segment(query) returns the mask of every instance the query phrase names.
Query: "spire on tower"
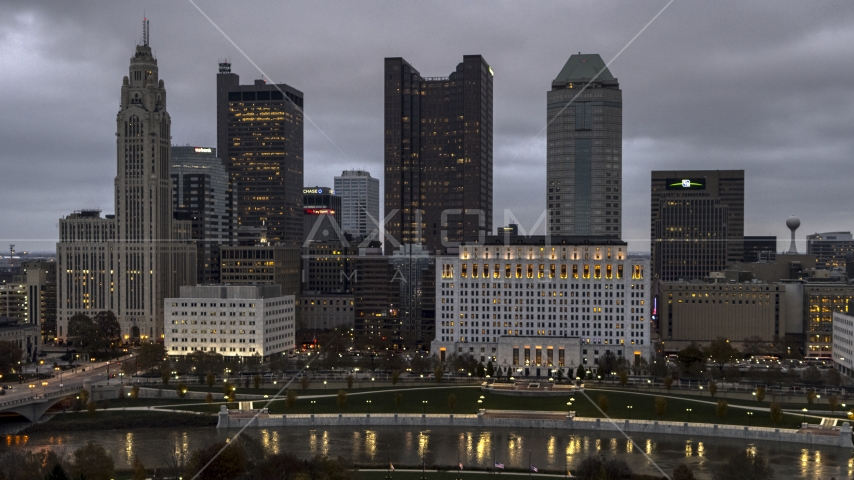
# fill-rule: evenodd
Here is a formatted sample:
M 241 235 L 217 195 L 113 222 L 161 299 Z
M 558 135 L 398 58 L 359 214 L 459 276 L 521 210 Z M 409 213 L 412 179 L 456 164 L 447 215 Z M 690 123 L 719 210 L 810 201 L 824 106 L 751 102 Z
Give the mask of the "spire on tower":
M 149 43 L 149 24 L 148 20 L 144 16 L 143 25 L 143 45 L 148 47 Z

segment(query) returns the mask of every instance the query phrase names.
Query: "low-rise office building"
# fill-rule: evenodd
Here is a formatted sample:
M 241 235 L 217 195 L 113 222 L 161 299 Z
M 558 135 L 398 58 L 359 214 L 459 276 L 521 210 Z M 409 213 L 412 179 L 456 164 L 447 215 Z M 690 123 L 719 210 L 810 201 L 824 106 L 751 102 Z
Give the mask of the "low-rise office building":
M 218 353 L 226 357 L 250 357 L 255 356 L 267 359 L 277 354 L 292 353 L 295 348 L 295 297 L 291 295 L 282 295 L 280 285 L 250 285 L 244 286 L 204 285 L 200 286 L 181 286 L 180 297 L 165 299 L 165 347 L 169 356 L 182 356 L 197 351 Z
M 644 276 L 650 265 L 647 259 L 628 259 L 626 243 L 618 239 L 605 237 L 526 237 L 502 235 L 464 244 L 456 256 L 436 257 L 436 337 L 430 350 L 444 362 L 454 355 L 468 355 L 481 362 L 512 369 L 518 376 L 551 377 L 560 369 L 565 376 L 580 365 L 595 374 L 598 360 L 609 353 L 634 364 L 650 353 L 649 302 L 649 282 Z
M 22 361 L 31 361 L 35 359 L 39 342 L 40 334 L 39 325 L 26 323 L 17 318 L 0 316 L 0 341 L 12 342 L 20 348 L 22 352 Z
M 302 293 L 299 300 L 299 307 L 301 322 L 301 327 L 313 330 L 324 330 L 337 328 L 352 329 L 354 325 L 354 298 L 352 294 L 346 295 Z
M 833 313 L 832 356 L 834 367 L 838 369 L 840 373 L 849 377 L 854 377 L 854 316 L 841 313 Z

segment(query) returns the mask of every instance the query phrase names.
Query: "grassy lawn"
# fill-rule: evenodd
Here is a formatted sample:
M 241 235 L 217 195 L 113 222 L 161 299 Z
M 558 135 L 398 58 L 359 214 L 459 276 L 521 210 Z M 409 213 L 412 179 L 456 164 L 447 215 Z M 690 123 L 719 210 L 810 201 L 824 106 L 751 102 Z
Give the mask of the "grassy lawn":
M 564 472 L 542 472 L 542 474 L 517 472 L 509 472 L 505 471 L 495 474 L 488 472 L 465 470 L 460 472 L 455 469 L 444 471 L 428 471 L 424 473 L 420 471 L 397 471 L 390 473 L 391 480 L 420 480 L 424 478 L 428 480 L 486 480 L 499 478 L 505 480 L 521 480 L 554 479 L 561 478 Z M 355 472 L 356 478 L 360 480 L 385 480 L 390 477 L 386 471 L 360 471 Z M 657 479 L 660 477 L 640 475 L 632 475 L 632 480 Z
M 374 387 L 365 382 L 360 386 L 358 382 L 354 382 L 353 387 L 349 392 L 378 391 L 417 388 L 429 388 L 438 386 L 434 383 L 424 381 L 423 387 L 420 383 L 401 382 L 394 386 L 387 384 L 381 387 Z M 289 388 L 297 392 L 301 395 L 313 395 L 336 394 L 339 389 L 347 388 L 337 381 L 337 386 L 330 385 L 325 389 L 322 382 L 313 382 L 306 391 L 301 388 L 298 382 L 293 382 Z M 286 383 L 281 382 L 276 385 L 266 383 L 257 389 L 252 386 L 248 388 L 235 384 L 237 394 L 272 395 L 278 392 Z M 211 387 L 195 384 L 187 386 L 188 391 L 205 392 L 210 392 L 215 395 L 223 393 L 223 383 L 218 383 Z M 177 384 L 169 384 L 163 390 L 175 390 Z M 158 388 L 160 385 L 144 385 L 149 388 Z M 450 386 L 446 382 L 439 386 Z
M 130 411 L 126 412 L 118 411 L 98 411 L 92 415 L 84 411 L 77 413 L 69 413 L 56 415 L 46 422 L 32 424 L 21 433 L 99 430 L 147 428 L 200 427 L 215 426 L 217 421 L 216 417 L 182 413 L 168 414 L 155 411 Z

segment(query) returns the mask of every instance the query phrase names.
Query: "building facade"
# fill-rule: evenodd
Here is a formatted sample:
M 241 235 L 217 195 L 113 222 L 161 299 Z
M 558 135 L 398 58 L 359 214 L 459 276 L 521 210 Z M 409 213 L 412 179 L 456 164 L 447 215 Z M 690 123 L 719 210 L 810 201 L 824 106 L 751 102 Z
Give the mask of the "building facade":
M 237 210 L 236 197 L 228 174 L 222 161 L 217 157 L 215 147 L 173 146 L 171 148 L 171 160 L 170 173 L 172 181 L 172 195 L 173 209 L 177 218 L 184 216 L 191 221 L 191 237 L 197 246 L 197 283 L 219 283 L 219 247 L 223 245 L 232 245 L 236 243 L 237 231 Z
M 247 286 L 259 284 L 264 285 L 279 285 L 283 295 L 293 295 L 299 298 L 300 288 L 300 248 L 292 246 L 230 246 L 220 248 L 222 284 Z
M 332 188 L 315 186 L 303 188 L 303 237 L 302 246 L 307 246 L 314 242 L 337 241 L 344 241 L 344 236 L 341 226 L 341 211 L 342 199 Z
M 777 246 L 777 236 L 744 236 L 744 243 L 742 261 L 746 263 L 765 261 L 773 262 L 776 258 Z
M 363 238 L 374 235 L 379 241 L 379 233 L 382 220 L 380 216 L 379 180 L 372 177 L 369 172 L 361 170 L 344 170 L 341 175 L 334 178 L 334 187 L 336 194 L 341 197 L 341 208 L 340 223 L 342 230 L 356 238 Z
M 844 375 L 850 378 L 854 377 L 854 316 L 840 313 L 833 313 L 832 357 L 834 366 Z
M 571 56 L 552 83 L 552 88 L 547 94 L 547 198 L 549 233 L 556 235 L 601 235 L 621 237 L 622 204 L 622 95 L 617 78 L 612 76 L 599 54 L 580 54 Z
M 816 263 L 819 268 L 832 269 L 836 268 L 844 270 L 846 269 L 849 258 L 854 251 L 854 238 L 851 232 L 834 232 L 816 233 L 811 235 L 807 235 L 807 253 L 816 256 Z
M 384 175 L 385 217 L 384 229 L 397 243 L 383 239 L 385 252 L 390 255 L 401 244 L 424 244 L 432 252 L 463 241 L 467 237 L 482 235 L 492 231 L 493 190 L 493 77 L 491 68 L 481 55 L 466 55 L 449 77 L 424 77 L 403 58 L 386 58 L 384 73 L 385 114 Z
M 24 322 L 17 318 L 12 318 L 4 316 L 0 316 L 0 341 L 5 341 L 13 343 L 22 351 L 21 360 L 26 362 L 35 361 L 38 349 L 40 334 L 38 325 Z
M 46 261 L 24 261 L 23 270 L 26 275 L 28 314 L 27 323 L 37 325 L 41 333 L 41 343 L 52 342 L 56 340 L 57 326 L 56 322 L 57 316 L 57 303 L 56 262 Z
M 278 285 L 230 286 L 212 285 L 182 286 L 179 297 L 165 299 L 165 345 L 168 356 L 184 356 L 197 351 L 218 353 L 226 357 L 258 357 L 268 361 L 277 355 L 292 353 L 295 348 L 295 300 L 293 295 L 282 295 Z
M 267 241 L 271 244 L 299 245 L 302 240 L 302 195 L 304 168 L 303 107 L 303 93 L 285 84 L 268 84 L 263 80 L 257 80 L 251 85 L 240 85 L 239 76 L 231 71 L 231 63 L 221 63 L 217 77 L 217 151 L 225 163 L 233 182 L 237 183 L 238 222 L 240 227 L 265 228 Z
M 438 257 L 436 261 L 436 336 L 430 351 L 441 359 L 448 359 L 452 355 L 466 355 L 520 372 L 525 376 L 551 376 L 558 367 L 566 374 L 580 365 L 595 373 L 599 359 L 608 353 L 631 362 L 638 362 L 650 352 L 648 261 L 627 259 L 626 242 L 609 237 L 549 237 L 509 237 L 488 237 L 481 243 L 468 243 L 461 247 L 457 256 Z
M 354 299 L 352 294 L 310 294 L 302 293 L 299 302 L 299 309 L 302 328 L 314 330 L 325 330 L 337 328 L 350 329 L 354 328 Z
M 430 343 L 435 337 L 435 315 L 436 311 L 435 282 L 435 264 L 436 257 L 432 255 L 421 245 L 402 245 L 389 259 L 393 268 L 394 274 L 392 280 L 399 286 L 401 336 L 404 344 L 407 348 L 423 350 L 429 350 Z
M 671 281 L 703 279 L 711 272 L 725 270 L 728 264 L 743 260 L 744 234 L 744 170 L 698 170 L 694 171 L 653 171 L 651 185 L 651 262 L 654 275 L 662 281 Z
M 76 313 L 90 314 L 109 309 L 117 316 L 124 340 L 151 341 L 163 338 L 163 299 L 177 294 L 179 286 L 194 284 L 196 279 L 196 252 L 189 240 L 190 225 L 173 219 L 170 167 L 171 120 L 166 108 L 166 91 L 163 80 L 158 78 L 158 67 L 149 44 L 146 23 L 143 45 L 138 45 L 130 62 L 129 75 L 123 78 L 119 111 L 116 118 L 117 158 L 117 175 L 115 179 L 115 216 L 102 219 L 99 211 L 80 211 L 60 220 L 60 240 L 57 246 L 58 293 L 57 336 L 61 341 L 67 337 L 67 322 Z
M 387 348 L 398 349 L 403 347 L 400 313 L 400 295 L 399 278 L 395 278 L 395 270 L 387 256 L 383 255 L 380 248 L 360 249 L 359 255 L 354 258 L 355 276 L 352 284 L 354 301 L 354 334 L 360 341 L 377 348 Z

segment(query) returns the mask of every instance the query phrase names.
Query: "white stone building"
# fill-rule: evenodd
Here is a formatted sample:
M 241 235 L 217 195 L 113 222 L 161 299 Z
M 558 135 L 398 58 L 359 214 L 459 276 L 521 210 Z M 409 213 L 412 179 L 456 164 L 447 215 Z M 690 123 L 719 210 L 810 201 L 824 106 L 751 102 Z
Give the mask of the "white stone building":
M 379 209 L 380 198 L 379 193 L 379 180 L 372 177 L 369 172 L 361 170 L 345 170 L 341 175 L 334 178 L 334 185 L 335 193 L 341 197 L 342 201 L 341 206 L 340 225 L 343 231 L 357 237 L 365 237 L 370 235 L 379 228 L 376 222 L 380 222 Z
M 485 363 L 491 360 L 496 367 L 511 367 L 517 376 L 553 376 L 560 367 L 565 375 L 581 366 L 594 373 L 598 370 L 596 362 L 608 352 L 633 363 L 648 355 L 650 350 L 649 281 L 645 277 L 649 260 L 628 258 L 626 243 L 618 239 L 602 237 L 525 237 L 509 236 L 488 237 L 481 243 L 468 243 L 460 246 L 457 257 L 438 257 L 436 263 L 436 337 L 430 350 L 443 361 L 454 355 L 468 354 Z
M 833 312 L 833 321 L 832 356 L 834 367 L 838 369 L 840 373 L 849 377 L 854 377 L 854 316 L 836 312 Z
M 281 287 L 277 285 L 232 286 L 228 285 L 182 286 L 180 298 L 167 298 L 164 303 L 165 317 L 165 347 L 168 355 L 173 356 L 187 355 L 195 351 L 215 352 L 227 357 L 243 357 L 258 356 L 268 360 L 272 355 L 293 352 L 295 348 L 295 297 L 291 295 L 281 295 Z

